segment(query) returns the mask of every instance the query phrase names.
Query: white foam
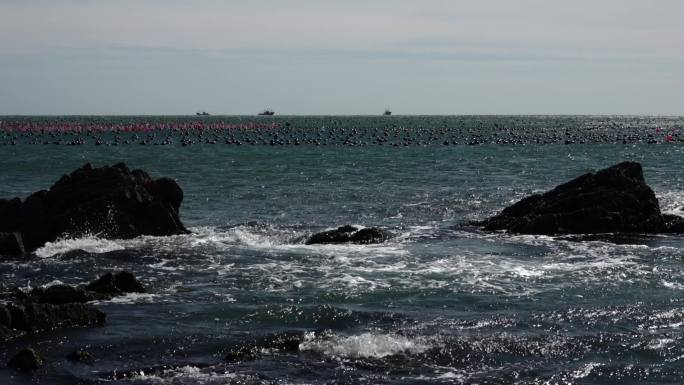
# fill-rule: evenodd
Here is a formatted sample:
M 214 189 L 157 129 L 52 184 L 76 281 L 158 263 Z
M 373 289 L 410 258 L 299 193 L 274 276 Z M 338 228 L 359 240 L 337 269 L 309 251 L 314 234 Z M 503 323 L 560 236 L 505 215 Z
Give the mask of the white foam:
M 48 258 L 52 256 L 74 250 L 80 249 L 90 253 L 101 253 L 119 250 L 123 250 L 125 248 L 120 241 L 103 239 L 93 236 L 87 236 L 89 237 L 77 238 L 67 238 L 59 239 L 54 242 L 48 242 L 43 246 L 35 251 L 36 255 L 41 258 Z
M 93 303 L 110 303 L 123 304 L 146 303 L 159 303 L 160 294 L 144 293 L 127 293 L 124 295 L 116 296 L 109 300 L 93 301 Z
M 603 366 L 603 364 L 599 363 L 595 363 L 591 362 L 593 363 L 588 363 L 579 368 L 572 372 L 571 376 L 576 379 L 579 379 L 584 378 L 588 376 L 597 368 Z
M 54 280 L 39 286 L 42 288 L 48 288 L 52 286 L 61 285 L 62 285 L 65 283 L 59 280 Z
M 656 351 L 660 351 L 676 342 L 676 340 L 671 338 L 656 338 L 652 340 L 651 340 L 646 347 L 647 349 Z
M 666 191 L 655 194 L 660 204 L 662 213 L 684 216 L 684 191 Z
M 146 374 L 143 370 L 131 376 L 128 381 L 135 383 L 158 384 L 172 385 L 199 384 L 215 385 L 228 383 L 243 376 L 226 371 L 222 372 L 216 372 L 209 370 L 203 370 L 194 366 L 186 366 L 177 368 L 164 370 L 162 373 Z
M 305 351 L 316 351 L 335 358 L 354 358 L 365 357 L 380 358 L 400 354 L 415 354 L 423 352 L 429 349 L 430 345 L 420 338 L 412 339 L 402 336 L 390 334 L 382 334 L 364 333 L 359 335 L 351 336 L 328 335 L 320 337 L 314 336 L 313 333 L 309 333 L 305 336 L 305 340 L 299 345 L 300 350 Z

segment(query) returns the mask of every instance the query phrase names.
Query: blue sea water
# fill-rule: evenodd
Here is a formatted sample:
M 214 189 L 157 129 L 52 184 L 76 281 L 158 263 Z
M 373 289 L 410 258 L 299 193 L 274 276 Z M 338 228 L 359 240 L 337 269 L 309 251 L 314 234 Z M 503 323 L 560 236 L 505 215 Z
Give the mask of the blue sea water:
M 122 162 L 156 176 L 174 177 L 186 193 L 180 215 L 193 234 L 112 241 L 93 236 L 61 239 L 36 251 L 32 258 L 0 260 L 2 290 L 55 283 L 85 283 L 110 270 L 129 269 L 148 286 L 148 291 L 93 304 L 108 314 L 104 327 L 62 329 L 0 344 L 0 363 L 24 346 L 33 346 L 45 356 L 47 365 L 33 374 L 0 369 L 0 383 L 91 384 L 445 384 L 678 384 L 684 382 L 684 265 L 684 237 L 667 235 L 639 236 L 558 237 L 487 233 L 461 225 L 491 215 L 524 196 L 549 189 L 576 176 L 626 160 L 639 161 L 665 212 L 684 214 L 684 146 L 679 142 L 652 141 L 654 128 L 681 129 L 683 118 L 586 117 L 396 118 L 380 132 L 401 126 L 407 136 L 427 139 L 407 145 L 294 145 L 295 137 L 310 129 L 373 130 L 381 121 L 374 117 L 286 118 L 289 125 L 277 128 L 281 138 L 293 133 L 292 145 L 251 144 L 208 144 L 202 139 L 185 146 L 179 138 L 167 146 L 139 145 L 96 146 L 91 142 L 78 146 L 42 144 L 31 137 L 0 146 L 0 197 L 24 196 L 47 187 L 85 162 L 100 165 Z M 303 245 L 303 240 L 312 233 L 345 224 L 384 227 L 396 236 L 380 245 Z M 224 355 L 253 338 L 266 338 L 276 332 L 303 333 L 297 352 L 265 348 L 256 360 L 225 362 Z M 467 144 L 475 137 L 503 137 L 486 130 L 493 122 L 527 138 L 520 143 Z M 87 363 L 71 363 L 65 356 L 77 349 L 87 349 L 94 359 Z M 613 139 L 626 132 L 645 140 L 596 140 L 596 126 Z M 533 139 L 557 137 L 564 139 L 541 144 Z M 444 137 L 468 139 L 444 146 Z

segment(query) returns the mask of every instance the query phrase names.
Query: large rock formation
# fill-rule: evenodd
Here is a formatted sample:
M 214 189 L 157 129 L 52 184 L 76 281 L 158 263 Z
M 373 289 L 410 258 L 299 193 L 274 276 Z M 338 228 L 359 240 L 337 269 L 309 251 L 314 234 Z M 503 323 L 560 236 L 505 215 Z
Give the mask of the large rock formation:
M 349 243 L 364 244 L 381 243 L 391 238 L 391 234 L 381 229 L 373 227 L 360 229 L 350 225 L 345 225 L 332 230 L 322 232 L 314 234 L 305 242 L 307 245 L 314 244 L 330 244 Z
M 32 194 L 23 201 L 18 198 L 10 199 L 0 199 L 0 254 L 16 254 L 33 251 L 46 243 L 64 235 L 75 236 L 91 234 L 109 238 L 130 238 L 142 235 L 174 235 L 188 232 L 179 219 L 179 210 L 183 197 L 183 192 L 174 180 L 167 178 L 152 179 L 146 172 L 139 170 L 130 171 L 124 163 L 96 168 L 88 164 L 61 178 L 48 190 L 42 190 Z
M 633 162 L 624 162 L 594 173 L 588 173 L 559 186 L 548 192 L 527 197 L 504 209 L 500 214 L 478 223 L 487 231 L 506 230 L 514 233 L 533 234 L 581 234 L 604 233 L 658 233 L 676 231 L 677 225 L 681 227 L 681 222 L 671 217 L 663 217 L 654 193 L 644 180 L 641 165 Z

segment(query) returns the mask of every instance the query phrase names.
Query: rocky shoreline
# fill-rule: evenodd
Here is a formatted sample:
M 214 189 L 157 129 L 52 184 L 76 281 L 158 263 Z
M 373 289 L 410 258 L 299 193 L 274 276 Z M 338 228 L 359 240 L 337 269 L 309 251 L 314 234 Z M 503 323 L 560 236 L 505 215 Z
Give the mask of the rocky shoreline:
M 178 216 L 184 193 L 176 182 L 168 178 L 153 179 L 142 170 L 130 170 L 123 162 L 112 166 L 94 168 L 88 164 L 63 177 L 48 190 L 39 191 L 22 200 L 18 198 L 0 200 L 0 256 L 24 255 L 64 235 L 76 237 L 95 233 L 104 238 L 120 239 L 146 235 L 164 236 L 189 233 Z M 470 223 L 485 231 L 507 231 L 512 233 L 549 235 L 619 233 L 655 234 L 684 232 L 684 218 L 663 214 L 653 190 L 646 184 L 640 163 L 624 162 L 593 173 L 584 174 L 545 193 L 531 195 L 504 209 L 501 213 L 481 221 Z M 0 296 L 0 340 L 5 342 L 36 333 L 63 328 L 100 326 L 106 322 L 106 314 L 90 303 L 121 295 L 145 292 L 145 287 L 134 275 L 126 271 L 108 273 L 87 284 L 79 285 L 59 284 L 27 290 L 17 288 Z M 346 225 L 314 234 L 300 241 L 306 245 L 323 244 L 370 244 L 386 242 L 395 235 L 382 228 Z M 235 362 L 256 359 L 263 348 L 296 351 L 302 339 L 301 331 L 290 334 L 274 334 L 227 350 L 224 361 Z M 27 347 L 13 357 L 6 365 L 19 370 L 34 370 L 44 363 L 38 352 Z M 74 351 L 68 359 L 76 361 L 88 360 L 88 351 Z

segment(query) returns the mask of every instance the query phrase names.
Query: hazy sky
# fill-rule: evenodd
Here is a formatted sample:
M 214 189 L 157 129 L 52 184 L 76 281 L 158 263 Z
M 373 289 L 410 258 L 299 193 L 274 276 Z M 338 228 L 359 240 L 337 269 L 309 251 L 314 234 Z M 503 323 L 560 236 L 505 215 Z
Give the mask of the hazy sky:
M 0 0 L 0 114 L 190 114 L 202 109 L 215 114 L 254 114 L 269 106 L 279 114 L 379 114 L 388 106 L 397 114 L 684 114 L 684 0 L 443 0 L 399 1 L 209 0 Z

